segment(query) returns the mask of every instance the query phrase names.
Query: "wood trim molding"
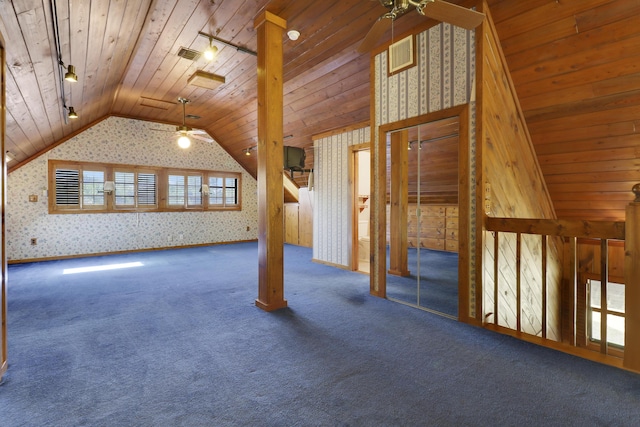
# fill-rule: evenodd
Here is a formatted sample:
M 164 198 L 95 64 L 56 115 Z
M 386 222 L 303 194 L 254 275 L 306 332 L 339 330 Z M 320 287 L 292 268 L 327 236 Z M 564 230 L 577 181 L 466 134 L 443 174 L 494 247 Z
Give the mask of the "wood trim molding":
M 35 258 L 15 260 L 9 260 L 8 264 L 12 265 L 36 262 L 83 258 L 112 255 L 127 254 L 143 252 L 161 251 L 165 250 L 182 249 L 200 247 L 224 245 L 240 243 L 257 242 L 257 239 L 251 239 L 249 240 L 242 240 L 219 242 L 205 243 L 188 245 L 172 246 L 153 248 L 141 248 L 129 250 L 106 252 L 89 253 L 81 254 L 50 257 Z
M 365 128 L 370 126 L 370 121 L 367 121 L 354 124 L 340 128 L 327 131 L 318 134 L 312 135 L 312 140 L 314 141 L 328 137 L 341 134 L 360 129 Z

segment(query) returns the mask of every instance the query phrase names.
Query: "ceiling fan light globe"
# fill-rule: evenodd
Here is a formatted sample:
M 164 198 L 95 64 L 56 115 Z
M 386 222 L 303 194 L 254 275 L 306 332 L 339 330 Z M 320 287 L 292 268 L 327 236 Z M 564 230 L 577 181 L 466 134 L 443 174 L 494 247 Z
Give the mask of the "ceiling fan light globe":
M 186 149 L 190 147 L 191 143 L 191 141 L 188 136 L 184 135 L 181 135 L 178 139 L 178 146 L 183 149 Z

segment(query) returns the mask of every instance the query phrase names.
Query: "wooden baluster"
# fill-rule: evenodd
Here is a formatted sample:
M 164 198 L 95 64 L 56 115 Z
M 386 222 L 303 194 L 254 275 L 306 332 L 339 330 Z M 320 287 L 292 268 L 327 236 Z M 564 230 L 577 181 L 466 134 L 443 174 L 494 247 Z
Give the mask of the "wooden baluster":
M 632 190 L 635 195 L 635 200 L 626 207 L 625 238 L 625 268 L 624 272 L 625 280 L 625 345 L 623 367 L 640 373 L 640 310 L 637 309 L 640 305 L 640 184 L 635 184 Z
M 499 292 L 498 280 L 499 272 L 499 263 L 498 259 L 499 255 L 499 233 L 494 231 L 494 324 L 498 326 L 498 310 L 499 302 L 498 304 Z
M 600 274 L 601 309 L 600 318 L 600 352 L 607 355 L 608 349 L 607 324 L 608 318 L 607 314 L 608 310 L 607 298 L 608 284 L 608 239 L 601 239 Z
M 542 251 L 541 255 L 542 259 L 542 264 L 541 268 L 542 272 L 542 335 L 543 340 L 547 338 L 547 235 L 541 235 L 542 241 L 541 243 Z
M 522 307 L 521 298 L 521 240 L 521 233 L 517 233 L 516 236 L 516 304 L 517 308 L 516 325 L 517 332 L 521 332 L 522 321 L 521 318 Z

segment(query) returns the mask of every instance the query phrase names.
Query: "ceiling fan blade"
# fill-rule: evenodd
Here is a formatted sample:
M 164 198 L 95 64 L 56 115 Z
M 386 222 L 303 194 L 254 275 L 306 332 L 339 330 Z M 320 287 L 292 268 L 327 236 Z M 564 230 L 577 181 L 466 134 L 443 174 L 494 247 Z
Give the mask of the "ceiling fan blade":
M 201 134 L 191 134 L 189 135 L 195 139 L 210 143 L 214 142 L 213 141 L 213 139 L 205 135 Z
M 426 4 L 422 11 L 424 15 L 430 18 L 449 23 L 468 30 L 474 29 L 484 21 L 485 14 L 442 0 L 435 0 Z
M 358 53 L 363 53 L 371 51 L 375 46 L 384 33 L 391 28 L 393 22 L 393 18 L 389 14 L 385 14 L 378 19 L 371 28 L 358 48 Z

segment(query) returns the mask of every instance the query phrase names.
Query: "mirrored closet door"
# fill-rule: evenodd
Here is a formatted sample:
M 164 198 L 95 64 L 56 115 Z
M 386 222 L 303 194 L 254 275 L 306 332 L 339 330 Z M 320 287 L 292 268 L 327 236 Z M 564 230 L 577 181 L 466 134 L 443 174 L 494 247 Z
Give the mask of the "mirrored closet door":
M 456 317 L 458 300 L 458 264 L 457 247 L 458 225 L 458 137 L 459 131 L 458 116 L 391 132 L 387 138 L 387 298 L 424 309 Z

